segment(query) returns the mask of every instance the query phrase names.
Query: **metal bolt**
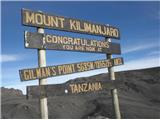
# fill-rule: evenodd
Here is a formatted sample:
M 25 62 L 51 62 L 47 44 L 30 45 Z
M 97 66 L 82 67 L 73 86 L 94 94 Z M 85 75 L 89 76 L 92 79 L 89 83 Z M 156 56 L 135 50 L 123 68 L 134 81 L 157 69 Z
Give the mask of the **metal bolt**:
M 29 45 L 29 43 L 27 41 L 25 44 L 25 47 L 28 47 Z
M 66 88 L 65 91 L 66 95 L 68 92 L 68 90 Z

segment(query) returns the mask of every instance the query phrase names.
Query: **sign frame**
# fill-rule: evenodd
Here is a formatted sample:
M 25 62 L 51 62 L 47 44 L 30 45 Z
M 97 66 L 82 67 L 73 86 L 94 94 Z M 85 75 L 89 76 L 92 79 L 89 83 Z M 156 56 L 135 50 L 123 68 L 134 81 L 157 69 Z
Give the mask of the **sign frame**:
M 26 26 L 36 27 L 41 28 L 51 29 L 65 31 L 69 32 L 73 32 L 83 34 L 88 34 L 97 36 L 101 36 L 110 38 L 114 38 L 119 40 L 120 38 L 120 33 L 119 29 L 113 26 L 109 26 L 104 24 L 100 24 L 84 20 L 74 19 L 76 18 L 65 17 L 57 15 L 53 15 L 46 13 L 38 11 L 33 11 L 28 9 L 24 9 L 24 7 L 21 11 L 22 17 L 22 24 Z M 48 22 L 49 21 L 47 25 L 46 18 L 48 18 Z M 45 21 L 42 19 L 45 18 Z M 30 17 L 29 19 L 29 15 L 31 15 Z M 27 17 L 28 19 L 25 18 Z M 26 13 L 26 17 L 25 15 Z M 55 17 L 55 21 L 54 19 Z
M 19 70 L 19 73 L 21 81 L 24 81 L 33 80 L 45 78 L 58 76 L 71 74 L 75 73 L 84 72 L 92 70 L 95 70 L 109 67 L 121 65 L 123 64 L 123 58 L 115 58 L 111 59 L 107 59 L 92 61 L 83 62 L 68 64 L 64 64 L 60 65 L 50 66 L 34 68 L 25 69 Z
M 121 80 L 112 81 L 112 80 L 94 80 L 85 81 L 75 80 L 71 80 L 61 84 L 52 84 L 37 86 L 38 85 L 31 86 L 27 86 L 27 90 L 26 88 L 27 94 L 27 99 L 36 98 L 38 97 L 39 99 L 41 92 L 40 94 L 41 89 L 42 91 L 46 91 L 42 93 L 43 98 L 44 97 L 48 97 L 69 95 L 81 95 L 90 93 L 94 93 L 103 92 L 103 91 L 112 89 L 121 87 L 123 85 L 123 81 Z M 55 92 L 50 92 L 53 91 Z
M 24 33 L 25 44 L 25 48 L 36 49 L 56 50 L 65 51 L 81 52 L 96 53 L 100 53 L 107 54 L 105 53 L 114 54 L 121 54 L 120 44 L 116 43 L 113 43 L 104 41 L 81 38 L 78 38 L 66 36 L 53 34 L 42 34 L 34 32 L 35 33 L 26 31 Z M 58 41 L 62 41 L 65 43 L 58 43 Z M 68 41 L 68 43 L 65 42 Z M 71 41 L 72 39 L 72 43 Z

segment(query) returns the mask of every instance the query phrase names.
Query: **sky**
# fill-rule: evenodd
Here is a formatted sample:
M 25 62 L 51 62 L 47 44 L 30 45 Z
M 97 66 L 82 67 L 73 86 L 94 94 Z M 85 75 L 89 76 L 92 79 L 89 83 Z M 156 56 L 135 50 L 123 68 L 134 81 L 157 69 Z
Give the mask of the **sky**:
M 108 24 L 116 27 L 120 29 L 121 39 L 119 40 L 112 39 L 113 43 L 114 42 L 120 43 L 121 47 L 122 55 L 113 55 L 113 57 L 123 57 L 124 61 L 124 65 L 114 67 L 114 71 L 122 71 L 155 67 L 160 67 L 160 37 L 159 33 L 160 21 L 160 2 L 138 2 L 134 1 L 130 2 L 129 1 L 121 2 L 108 2 L 110 1 L 102 2 L 81 2 L 63 2 L 41 2 L 43 1 L 35 2 L 12 2 L 2 1 L 1 4 L 1 60 L 0 58 L 1 66 L 1 86 L 9 88 L 13 88 L 20 89 L 25 93 L 26 86 L 33 85 L 38 85 L 38 80 L 33 80 L 25 82 L 20 82 L 19 71 L 21 69 L 38 67 L 38 57 L 36 49 L 26 49 L 24 46 L 24 31 L 36 32 L 37 29 L 35 27 L 23 26 L 21 22 L 21 9 L 24 8 L 36 11 L 40 10 L 46 13 L 69 17 L 79 19 L 91 21 L 95 23 Z M 97 60 L 102 59 L 106 59 L 106 54 L 89 53 L 77 52 L 65 51 L 47 50 L 46 52 L 47 66 L 58 65 L 63 64 L 80 62 Z M 63 83 L 71 79 L 79 77 L 85 77 L 107 72 L 107 69 L 100 69 L 86 72 L 78 73 L 67 75 L 49 78 L 47 80 L 48 84 L 54 84 Z M 80 34 L 68 32 L 52 30 L 45 29 L 45 33 L 52 34 L 64 35 L 73 37 L 77 37 L 100 40 L 104 40 L 104 37 L 101 37 L 92 35 Z

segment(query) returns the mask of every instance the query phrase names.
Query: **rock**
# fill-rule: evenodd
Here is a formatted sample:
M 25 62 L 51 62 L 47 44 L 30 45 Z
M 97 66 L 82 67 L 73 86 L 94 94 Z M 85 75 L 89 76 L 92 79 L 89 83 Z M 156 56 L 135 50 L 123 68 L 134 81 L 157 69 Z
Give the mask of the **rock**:
M 8 88 L 1 87 L 1 95 L 4 96 L 22 96 L 23 95 L 22 91 L 17 89 L 11 88 L 10 89 Z

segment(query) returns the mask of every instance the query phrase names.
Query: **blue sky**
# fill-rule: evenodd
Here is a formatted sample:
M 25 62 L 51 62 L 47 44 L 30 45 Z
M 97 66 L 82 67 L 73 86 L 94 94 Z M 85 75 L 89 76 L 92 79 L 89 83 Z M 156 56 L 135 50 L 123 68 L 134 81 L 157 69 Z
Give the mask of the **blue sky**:
M 21 89 L 25 92 L 25 86 L 30 85 L 38 85 L 38 80 L 31 81 L 25 82 L 21 82 L 18 74 L 19 69 L 38 67 L 37 56 L 37 50 L 33 49 L 24 49 L 24 30 L 35 32 L 37 28 L 24 26 L 21 23 L 21 8 L 26 8 L 31 10 L 36 11 L 40 10 L 47 13 L 70 17 L 80 19 L 92 21 L 96 23 L 109 24 L 118 27 L 120 30 L 121 36 L 121 40 L 112 40 L 121 44 L 122 55 L 115 55 L 114 57 L 124 57 L 124 65 L 115 67 L 115 71 L 120 71 L 153 67 L 160 66 L 159 58 L 160 56 L 160 38 L 159 33 L 160 10 L 158 7 L 160 4 L 160 2 L 131 2 L 127 1 L 123 2 L 51 2 L 1 2 L 1 58 L 2 76 L 1 85 L 9 88 L 13 87 L 16 88 Z M 87 61 L 102 59 L 106 58 L 106 54 L 87 53 L 77 52 L 57 51 L 53 50 L 51 51 L 47 50 L 47 65 L 54 65 Z M 54 83 L 62 83 L 70 79 L 98 74 L 107 72 L 107 69 L 100 69 L 102 70 L 97 70 L 69 75 L 61 76 L 47 79 L 49 84 Z M 65 35 L 75 37 L 79 37 L 91 39 L 103 40 L 105 38 L 91 35 L 72 33 L 53 30 L 49 30 L 45 29 L 45 33 L 54 34 Z

